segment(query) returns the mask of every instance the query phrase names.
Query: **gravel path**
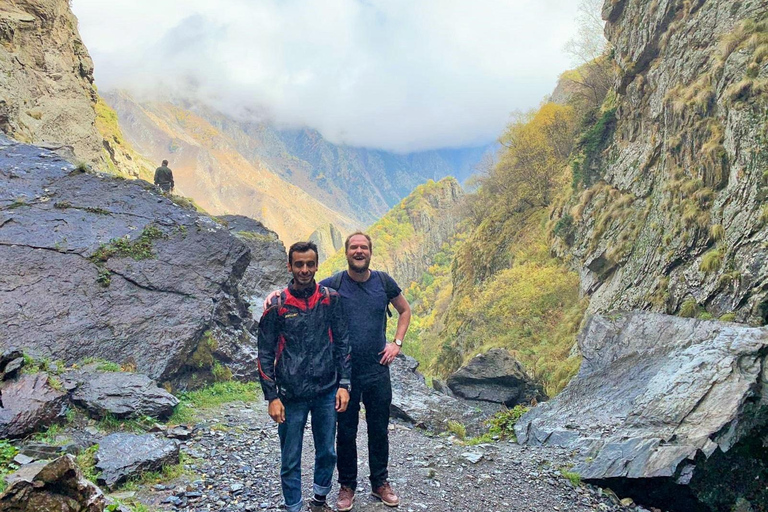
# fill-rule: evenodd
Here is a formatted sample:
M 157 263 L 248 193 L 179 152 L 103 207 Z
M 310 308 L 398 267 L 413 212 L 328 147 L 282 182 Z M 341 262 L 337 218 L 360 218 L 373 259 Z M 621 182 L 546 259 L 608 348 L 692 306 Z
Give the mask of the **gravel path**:
M 646 510 L 641 507 L 619 505 L 616 497 L 590 486 L 573 486 L 559 471 L 571 461 L 564 451 L 549 449 L 535 449 L 504 441 L 468 447 L 451 438 L 432 436 L 404 424 L 394 423 L 390 427 L 390 479 L 402 502 L 398 510 L 405 512 L 430 511 L 518 511 L 522 512 L 557 511 L 603 511 Z M 136 498 L 158 510 L 209 511 L 280 511 L 282 502 L 279 479 L 279 447 L 276 426 L 268 416 L 262 402 L 249 405 L 229 404 L 208 416 L 196 426 L 193 437 L 184 444 L 183 451 L 192 458 L 189 467 L 196 476 L 183 477 L 171 485 L 141 490 Z M 361 481 L 353 510 L 361 512 L 392 510 L 370 496 L 365 437 L 365 424 L 363 420 L 358 444 Z M 306 497 L 310 496 L 313 451 L 310 430 L 305 434 L 303 483 Z M 335 481 L 329 502 L 334 504 L 338 487 Z

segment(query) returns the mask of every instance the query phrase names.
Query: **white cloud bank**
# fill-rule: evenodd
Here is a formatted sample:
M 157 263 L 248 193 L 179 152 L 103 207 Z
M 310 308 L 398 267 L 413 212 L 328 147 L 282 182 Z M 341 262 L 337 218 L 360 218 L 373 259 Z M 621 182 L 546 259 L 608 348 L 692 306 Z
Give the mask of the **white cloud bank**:
M 137 93 L 161 92 L 198 99 L 236 116 L 267 116 L 285 126 L 312 126 L 333 142 L 405 152 L 442 147 L 457 147 L 490 142 L 500 134 L 512 111 L 533 108 L 553 89 L 558 75 L 570 66 L 562 46 L 575 34 L 576 0 L 216 0 L 73 0 L 73 10 L 80 20 L 80 32 L 95 62 L 97 84 L 102 88 L 125 88 Z

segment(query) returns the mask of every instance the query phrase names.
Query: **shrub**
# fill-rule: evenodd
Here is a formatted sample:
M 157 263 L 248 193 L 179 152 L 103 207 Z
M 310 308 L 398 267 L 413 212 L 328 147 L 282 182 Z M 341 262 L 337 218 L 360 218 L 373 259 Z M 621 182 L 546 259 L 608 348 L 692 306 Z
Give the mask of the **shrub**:
M 710 227 L 710 236 L 713 240 L 718 241 L 723 238 L 725 234 L 725 230 L 721 224 L 715 224 Z
M 501 437 L 499 438 L 517 439 L 514 431 L 514 427 L 517 422 L 530 408 L 520 405 L 516 405 L 515 407 L 497 413 L 491 418 L 487 422 L 489 426 L 489 434 Z
M 567 479 L 575 487 L 581 486 L 581 477 L 579 473 L 575 472 L 569 471 L 565 468 L 561 468 L 560 471 L 561 475 Z

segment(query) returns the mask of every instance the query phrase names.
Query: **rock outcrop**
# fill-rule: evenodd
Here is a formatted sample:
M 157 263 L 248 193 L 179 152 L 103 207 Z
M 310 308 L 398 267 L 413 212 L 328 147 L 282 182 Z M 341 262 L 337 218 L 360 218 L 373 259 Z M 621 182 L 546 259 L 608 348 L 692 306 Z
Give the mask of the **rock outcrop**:
M 239 287 L 244 298 L 249 302 L 254 318 L 258 319 L 261 315 L 263 301 L 270 292 L 285 287 L 289 281 L 291 276 L 286 267 L 287 257 L 286 249 L 283 243 L 274 232 L 268 229 L 261 223 L 248 217 L 233 215 L 217 217 L 226 224 L 231 233 L 238 237 L 251 250 L 251 262 L 248 266 L 240 282 Z
M 95 455 L 96 461 L 96 468 L 100 473 L 98 482 L 111 489 L 130 478 L 144 472 L 161 470 L 164 465 L 179 464 L 179 446 L 177 441 L 165 439 L 151 434 L 114 433 L 107 436 L 99 442 L 99 447 Z
M 642 309 L 693 316 L 702 313 L 762 325 L 768 320 L 768 267 L 764 245 L 768 239 L 767 215 L 764 202 L 768 189 L 765 172 L 768 161 L 767 139 L 768 65 L 765 49 L 768 27 L 765 20 L 768 1 L 740 2 L 728 0 L 618 0 L 605 3 L 606 34 L 614 47 L 613 58 L 620 74 L 614 91 L 610 93 L 599 121 L 581 142 L 583 152 L 575 167 L 577 178 L 587 188 L 559 214 L 566 221 L 557 250 L 568 259 L 576 256 L 583 293 L 590 296 L 589 312 Z
M 332 223 L 317 229 L 310 235 L 309 240 L 313 242 L 318 246 L 319 255 L 318 253 L 320 264 L 328 258 L 334 254 L 344 246 L 344 240 L 340 231 Z
M 96 89 L 93 85 L 93 64 L 77 30 L 77 21 L 66 0 L 12 0 L 0 6 L 0 99 L 0 130 L 19 140 L 32 143 L 59 143 L 71 146 L 77 158 L 96 164 L 101 159 L 102 139 L 95 126 Z
M 49 382 L 50 376 L 46 373 L 23 374 L 19 379 L 4 382 L 0 388 L 0 438 L 7 438 L 21 437 L 48 426 L 57 420 L 63 417 L 66 409 L 67 396 L 66 392 L 54 388 Z
M 17 472 L 9 476 L 9 486 L 0 497 L 0 510 L 7 512 L 42 512 L 52 511 L 103 512 L 111 501 L 106 499 L 101 490 L 83 476 L 73 456 L 65 455 L 51 462 L 32 463 L 24 466 Z M 109 510 L 123 511 L 127 509 L 115 507 Z
M 150 164 L 136 154 L 123 137 L 114 112 L 99 97 L 93 82 L 93 63 L 78 32 L 76 19 L 67 0 L 10 0 L 0 4 L 0 131 L 20 141 L 48 147 L 73 162 L 86 162 L 118 175 L 148 178 L 152 168 Z
M 150 379 L 144 375 L 126 372 L 70 371 L 61 376 L 65 388 L 70 392 L 70 400 L 75 404 L 87 410 L 92 417 L 101 418 L 108 415 L 118 418 L 139 418 L 148 417 L 164 419 L 170 416 L 179 401 L 175 396 L 160 388 Z
M 522 364 L 511 356 L 507 350 L 497 348 L 476 356 L 468 363 L 448 377 L 446 384 L 455 395 L 467 399 L 484 401 L 503 404 L 509 408 L 519 404 L 528 405 L 533 401 L 541 401 L 547 399 L 545 392 L 525 370 Z
M 211 380 L 216 369 L 227 365 L 236 378 L 255 376 L 255 341 L 248 330 L 253 320 L 237 286 L 250 261 L 249 249 L 214 219 L 178 205 L 142 180 L 125 180 L 87 172 L 38 147 L 16 143 L 0 136 L 0 333 L 0 349 L 21 348 L 33 355 L 74 363 L 91 356 L 134 366 L 136 370 L 160 382 L 168 381 L 180 386 Z
M 535 408 L 521 418 L 515 428 L 520 444 L 561 446 L 579 452 L 582 462 L 572 469 L 585 480 L 608 487 L 639 502 L 673 511 L 728 510 L 739 500 L 752 502 L 758 511 L 768 506 L 764 485 L 768 462 L 762 442 L 768 432 L 768 365 L 768 328 L 750 328 L 739 324 L 688 319 L 650 313 L 634 313 L 592 317 L 578 340 L 584 359 L 579 373 L 559 396 Z
M 409 356 L 402 355 L 397 357 L 391 366 L 392 395 L 391 416 L 414 424 L 416 426 L 436 432 L 446 431 L 448 427 L 448 421 L 456 421 L 462 423 L 470 433 L 478 433 L 482 428 L 483 414 L 466 403 L 430 388 L 426 385 L 424 376 L 417 371 L 419 364 L 415 359 Z

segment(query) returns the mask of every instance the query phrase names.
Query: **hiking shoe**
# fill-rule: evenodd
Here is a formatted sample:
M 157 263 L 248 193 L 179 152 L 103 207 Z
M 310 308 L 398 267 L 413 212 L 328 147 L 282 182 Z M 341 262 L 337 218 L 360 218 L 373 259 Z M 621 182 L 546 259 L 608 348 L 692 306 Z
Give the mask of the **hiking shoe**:
M 354 500 L 354 495 L 355 491 L 351 487 L 342 486 L 339 491 L 337 502 L 337 511 L 342 512 L 350 511 L 352 508 Z
M 325 502 L 319 505 L 314 504 L 310 500 L 309 507 L 309 511 L 312 512 L 332 512 L 332 510 L 330 506 Z
M 385 483 L 373 490 L 371 494 L 375 497 L 379 498 L 384 504 L 391 507 L 395 507 L 399 505 L 400 501 L 399 497 L 394 493 L 389 483 L 385 481 Z

